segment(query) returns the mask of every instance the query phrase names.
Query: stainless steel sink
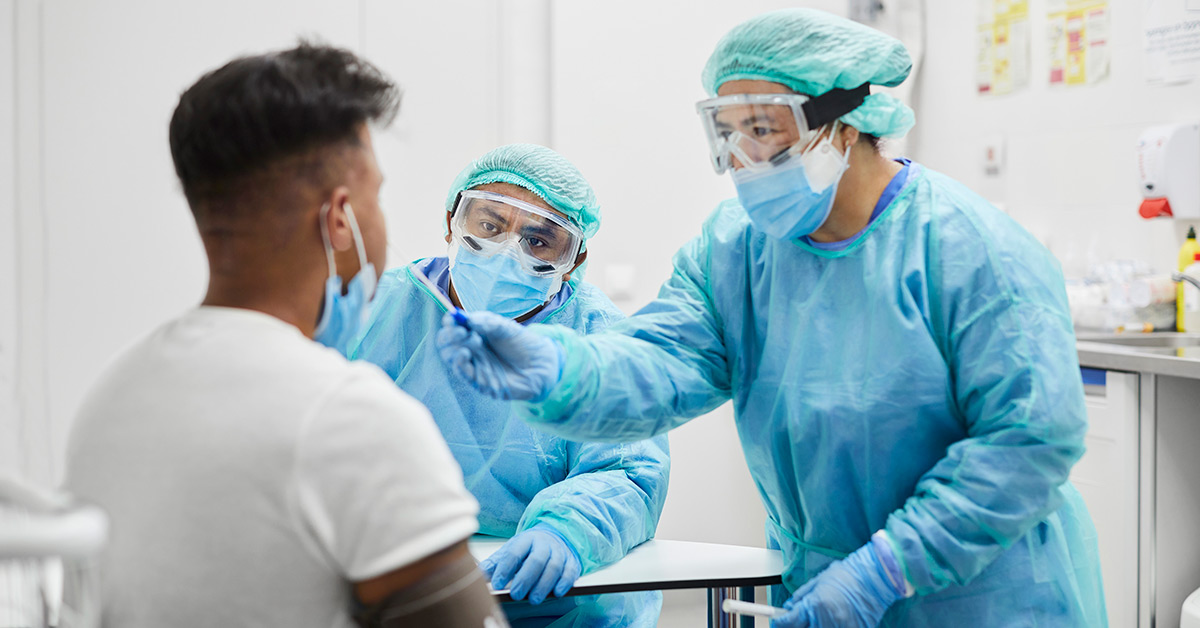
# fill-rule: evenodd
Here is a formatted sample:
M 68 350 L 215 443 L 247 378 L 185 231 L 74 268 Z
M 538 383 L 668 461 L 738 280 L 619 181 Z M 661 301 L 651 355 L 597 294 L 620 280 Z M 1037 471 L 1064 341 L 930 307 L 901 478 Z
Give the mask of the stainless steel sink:
M 1077 333 L 1077 341 L 1097 342 L 1130 347 L 1161 348 L 1177 348 L 1200 347 L 1200 333 L 1159 332 L 1145 333 L 1108 333 Z

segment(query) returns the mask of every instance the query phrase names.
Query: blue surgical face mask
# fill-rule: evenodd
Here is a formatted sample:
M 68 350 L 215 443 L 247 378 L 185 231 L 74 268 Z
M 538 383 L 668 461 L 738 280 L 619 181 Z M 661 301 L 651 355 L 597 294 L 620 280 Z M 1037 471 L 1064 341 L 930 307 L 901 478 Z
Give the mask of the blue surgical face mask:
M 454 243 L 450 248 L 450 273 L 454 290 L 463 309 L 470 311 L 487 310 L 508 318 L 516 319 L 542 305 L 558 292 L 562 284 L 562 275 L 540 276 L 532 275 L 525 271 L 517 260 L 506 254 L 500 253 L 487 257 L 478 255 Z
M 321 229 L 330 275 L 326 282 L 323 310 L 314 333 L 314 341 L 342 351 L 347 351 L 368 317 L 370 301 L 376 288 L 377 278 L 373 264 L 367 261 L 363 240 L 351 207 L 348 203 L 344 206 L 353 236 L 360 263 L 360 270 L 351 278 L 343 295 L 342 282 L 336 271 L 336 264 L 327 225 L 327 217 L 330 207 L 327 203 L 320 211 Z
M 828 136 L 804 153 L 792 157 L 782 164 L 758 172 L 743 168 L 732 172 L 739 199 L 754 226 L 772 238 L 783 240 L 790 240 L 811 234 L 820 228 L 829 216 L 840 179 L 848 165 L 849 147 L 840 155 L 832 144 L 833 130 Z

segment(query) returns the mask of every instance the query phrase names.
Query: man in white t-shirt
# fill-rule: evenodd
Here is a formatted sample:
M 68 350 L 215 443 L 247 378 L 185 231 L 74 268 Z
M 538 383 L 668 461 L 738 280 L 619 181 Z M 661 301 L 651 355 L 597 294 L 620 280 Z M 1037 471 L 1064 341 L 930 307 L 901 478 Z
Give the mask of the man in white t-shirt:
M 348 51 L 303 43 L 294 49 L 235 60 L 203 77 L 182 95 L 169 127 L 174 163 L 209 257 L 209 287 L 201 306 L 164 325 L 126 351 L 100 378 L 83 405 L 71 435 L 66 487 L 106 508 L 112 520 L 112 537 L 102 561 L 105 625 L 126 628 L 170 626 L 349 626 L 353 617 L 364 626 L 506 626 L 465 544 L 476 528 L 477 503 L 464 488 L 461 473 L 425 407 L 403 393 L 374 365 L 348 362 L 326 346 L 357 331 L 383 265 L 386 237 L 378 197 L 381 180 L 367 124 L 388 124 L 398 110 L 399 92 L 385 75 Z

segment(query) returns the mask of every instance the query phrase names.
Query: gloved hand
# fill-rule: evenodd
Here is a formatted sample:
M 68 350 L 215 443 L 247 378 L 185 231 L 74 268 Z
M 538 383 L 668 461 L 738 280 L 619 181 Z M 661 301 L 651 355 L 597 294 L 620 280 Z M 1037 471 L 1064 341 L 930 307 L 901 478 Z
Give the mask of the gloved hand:
M 891 605 L 905 594 L 892 583 L 873 545 L 869 542 L 842 560 L 832 563 L 823 571 L 800 587 L 784 605 L 790 612 L 771 621 L 772 628 L 819 628 L 844 627 L 875 628 Z
M 560 343 L 533 332 L 509 319 L 487 311 L 464 313 L 468 320 L 469 329 L 458 323 L 450 313 L 445 314 L 436 337 L 437 347 L 442 360 L 481 391 L 497 399 L 539 401 L 545 398 L 561 376 Z
M 523 599 L 527 595 L 531 604 L 540 604 L 551 592 L 559 598 L 569 590 L 581 573 L 581 561 L 573 548 L 557 533 L 546 527 L 536 526 L 514 536 L 489 557 L 480 563 L 480 568 L 486 576 L 490 578 L 493 589 L 510 588 L 509 594 L 515 600 Z

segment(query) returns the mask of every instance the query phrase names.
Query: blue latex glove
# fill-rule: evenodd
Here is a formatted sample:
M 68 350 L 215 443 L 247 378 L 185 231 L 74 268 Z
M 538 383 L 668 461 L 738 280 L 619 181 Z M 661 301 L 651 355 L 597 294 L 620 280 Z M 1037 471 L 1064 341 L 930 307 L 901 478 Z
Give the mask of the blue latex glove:
M 821 628 L 844 627 L 875 628 L 891 605 L 903 596 L 903 592 L 893 585 L 872 543 L 868 543 L 843 559 L 833 563 L 823 571 L 800 587 L 784 605 L 790 612 L 773 620 L 770 625 L 774 628 Z
M 498 399 L 537 401 L 543 400 L 561 376 L 561 348 L 557 342 L 533 332 L 509 319 L 487 311 L 466 312 L 467 325 L 463 325 L 448 313 L 443 317 L 442 326 L 436 337 L 438 352 L 444 362 L 482 392 Z
M 490 578 L 493 589 L 510 588 L 509 595 L 515 600 L 521 600 L 527 596 L 531 604 L 539 604 L 552 593 L 559 598 L 569 590 L 581 573 L 581 562 L 575 550 L 557 533 L 546 527 L 535 527 L 514 536 L 489 557 L 480 563 L 480 568 L 486 576 Z

